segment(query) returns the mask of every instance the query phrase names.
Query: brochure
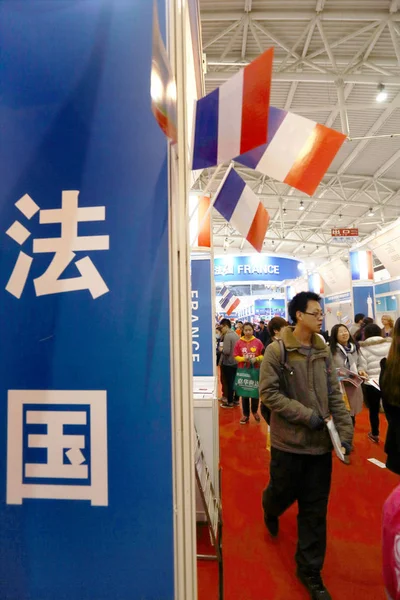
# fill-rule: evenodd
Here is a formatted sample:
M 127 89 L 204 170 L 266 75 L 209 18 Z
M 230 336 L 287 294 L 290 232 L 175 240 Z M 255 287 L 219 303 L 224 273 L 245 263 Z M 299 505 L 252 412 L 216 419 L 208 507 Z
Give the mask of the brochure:
M 380 391 L 380 387 L 378 382 L 374 379 L 369 378 L 366 382 L 367 384 L 372 386 L 376 388 L 376 389 Z
M 344 367 L 341 367 L 336 369 L 339 380 L 339 381 L 348 382 L 358 388 L 363 383 L 364 379 L 356 373 Z
M 342 451 L 342 447 L 338 432 L 334 423 L 332 417 L 326 424 L 329 433 L 334 447 L 335 452 L 339 459 L 343 462 L 347 462 L 345 455 Z

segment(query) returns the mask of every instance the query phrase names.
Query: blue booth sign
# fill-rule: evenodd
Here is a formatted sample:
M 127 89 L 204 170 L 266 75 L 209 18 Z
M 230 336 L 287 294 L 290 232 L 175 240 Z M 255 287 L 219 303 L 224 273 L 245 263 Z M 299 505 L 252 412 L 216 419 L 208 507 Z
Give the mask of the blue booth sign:
M 343 302 L 343 303 L 347 302 L 351 302 L 351 292 L 349 291 L 338 294 L 327 296 L 325 298 L 325 303 L 326 305 Z
M 191 301 L 192 323 L 192 340 L 193 376 L 213 376 L 215 357 L 215 348 L 214 343 L 215 337 L 212 300 L 211 275 L 211 258 L 207 256 L 192 258 L 191 263 Z
M 254 281 L 261 281 L 280 282 L 287 279 L 294 279 L 298 277 L 300 273 L 298 266 L 300 262 L 293 259 L 271 256 L 260 254 L 261 255 L 243 256 L 229 256 L 215 259 L 214 264 L 214 273 L 215 281 L 227 284 L 231 282 L 244 283 Z
M 167 143 L 152 115 L 149 95 L 152 52 L 152 1 L 77 0 L 23 2 L 7 0 L 0 3 L 0 42 L 2 61 L 0 118 L 1 126 L 0 166 L 1 192 L 0 320 L 1 324 L 0 388 L 0 600 L 91 600 L 174 599 L 174 554 L 170 366 L 168 198 Z M 165 14 L 165 3 L 160 0 L 160 14 Z

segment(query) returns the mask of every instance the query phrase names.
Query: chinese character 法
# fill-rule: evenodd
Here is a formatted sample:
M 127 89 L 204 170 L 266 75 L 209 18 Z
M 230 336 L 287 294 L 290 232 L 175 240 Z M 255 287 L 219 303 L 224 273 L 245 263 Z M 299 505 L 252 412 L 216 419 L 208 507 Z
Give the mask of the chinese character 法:
M 14 206 L 29 220 L 39 211 L 39 224 L 61 224 L 61 237 L 33 239 L 33 254 L 54 253 L 54 257 L 45 272 L 34 280 L 35 291 L 37 296 L 88 289 L 94 299 L 108 292 L 109 289 L 90 258 L 86 256 L 78 260 L 74 263 L 81 276 L 65 278 L 60 278 L 75 257 L 77 251 L 96 251 L 109 249 L 109 235 L 87 236 L 78 236 L 78 224 L 84 222 L 105 221 L 105 206 L 78 207 L 79 191 L 63 191 L 61 208 L 41 210 L 27 193 Z M 6 288 L 9 293 L 19 299 L 23 292 L 33 262 L 33 258 L 21 250 Z M 15 221 L 5 233 L 22 247 L 32 233 L 19 221 Z

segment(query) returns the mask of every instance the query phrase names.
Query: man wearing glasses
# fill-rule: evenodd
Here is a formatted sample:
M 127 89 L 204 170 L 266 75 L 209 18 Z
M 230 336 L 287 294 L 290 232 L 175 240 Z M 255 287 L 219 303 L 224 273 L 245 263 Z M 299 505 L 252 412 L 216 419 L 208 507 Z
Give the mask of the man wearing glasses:
M 277 537 L 279 530 L 279 518 L 294 502 L 298 501 L 298 543 L 296 557 L 298 577 L 308 590 L 312 599 L 330 600 L 331 596 L 324 585 L 321 576 L 326 550 L 326 521 L 332 469 L 332 446 L 326 423 L 332 416 L 346 453 L 350 453 L 353 436 L 353 428 L 350 416 L 343 401 L 335 371 L 331 366 L 331 357 L 329 349 L 319 335 L 324 315 L 320 305 L 321 297 L 312 292 L 301 292 L 294 297 L 289 305 L 289 315 L 295 326 L 281 330 L 282 347 L 277 340 L 268 346 L 261 368 L 259 389 L 261 401 L 271 410 L 271 455 L 269 484 L 263 494 L 264 521 L 271 535 Z

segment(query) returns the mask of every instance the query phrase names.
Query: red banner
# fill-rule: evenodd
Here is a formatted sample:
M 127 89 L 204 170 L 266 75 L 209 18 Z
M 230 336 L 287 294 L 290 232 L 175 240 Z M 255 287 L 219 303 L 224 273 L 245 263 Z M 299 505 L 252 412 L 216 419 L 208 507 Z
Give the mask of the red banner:
M 359 232 L 358 228 L 347 228 L 349 229 L 344 228 L 340 228 L 338 229 L 331 229 L 331 236 L 334 237 L 358 237 L 359 233 Z

